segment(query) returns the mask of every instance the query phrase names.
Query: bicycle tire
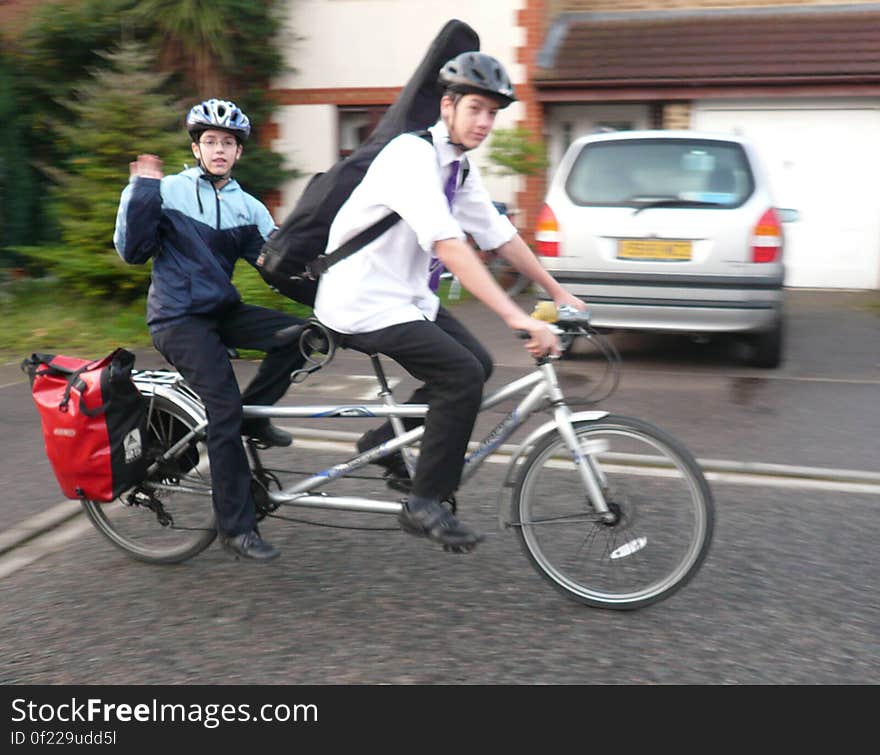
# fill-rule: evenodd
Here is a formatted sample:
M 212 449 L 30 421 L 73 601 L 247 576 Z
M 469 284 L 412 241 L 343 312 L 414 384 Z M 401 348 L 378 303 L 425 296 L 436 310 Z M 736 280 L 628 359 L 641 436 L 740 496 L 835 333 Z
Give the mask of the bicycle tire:
M 191 441 L 173 461 L 166 464 L 137 487 L 125 493 L 110 504 L 84 500 L 83 507 L 94 526 L 116 546 L 137 560 L 155 564 L 170 564 L 182 562 L 200 553 L 212 543 L 217 534 L 211 494 L 210 470 L 203 440 Z M 162 454 L 200 423 L 200 419 L 189 410 L 161 396 L 155 396 L 153 402 L 148 423 L 146 444 L 147 452 L 155 458 Z M 160 511 L 150 507 L 150 493 L 161 505 L 161 511 L 171 519 L 164 524 L 160 522 Z M 142 502 L 128 503 L 132 495 Z
M 714 527 L 714 505 L 710 488 L 696 460 L 682 444 L 649 423 L 632 418 L 611 415 L 598 420 L 572 423 L 581 447 L 593 449 L 592 458 L 605 475 L 607 484 L 602 490 L 610 507 L 619 517 L 615 525 L 601 523 L 587 499 L 581 479 L 561 436 L 556 430 L 538 442 L 523 465 L 511 501 L 511 520 L 521 545 L 532 566 L 566 597 L 593 607 L 631 611 L 666 599 L 693 578 L 708 554 Z

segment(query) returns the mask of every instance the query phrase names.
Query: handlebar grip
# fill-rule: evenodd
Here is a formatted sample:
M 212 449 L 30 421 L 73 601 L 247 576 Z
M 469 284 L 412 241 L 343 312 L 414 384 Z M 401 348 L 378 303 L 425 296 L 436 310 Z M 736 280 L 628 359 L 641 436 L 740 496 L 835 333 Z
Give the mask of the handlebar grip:
M 562 335 L 567 331 L 563 328 L 560 328 L 556 323 L 547 323 L 548 327 L 553 334 L 558 336 Z M 522 340 L 527 340 L 532 337 L 528 331 L 520 330 L 515 330 L 514 333 L 516 337 Z

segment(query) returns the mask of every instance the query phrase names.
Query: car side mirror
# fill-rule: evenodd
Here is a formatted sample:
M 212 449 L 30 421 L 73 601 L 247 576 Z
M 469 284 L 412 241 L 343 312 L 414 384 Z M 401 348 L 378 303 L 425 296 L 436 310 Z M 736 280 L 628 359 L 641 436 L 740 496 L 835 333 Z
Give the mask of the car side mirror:
M 780 221 L 784 223 L 798 221 L 800 217 L 799 210 L 788 208 L 776 208 Z

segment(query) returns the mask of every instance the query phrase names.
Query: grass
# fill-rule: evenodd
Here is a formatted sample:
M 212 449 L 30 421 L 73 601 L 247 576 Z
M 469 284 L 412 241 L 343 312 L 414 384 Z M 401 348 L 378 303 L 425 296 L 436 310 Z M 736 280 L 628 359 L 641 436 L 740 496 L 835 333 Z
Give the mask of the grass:
M 5 284 L 0 292 L 0 321 L 4 322 L 0 335 L 0 354 L 6 361 L 10 358 L 23 358 L 34 352 L 47 353 L 58 353 L 85 358 L 102 356 L 118 346 L 133 348 L 146 346 L 151 343 L 145 324 L 143 300 L 127 305 L 98 300 L 88 300 L 71 293 L 55 282 L 44 280 L 25 280 Z
M 146 305 L 143 299 L 127 304 L 83 297 L 67 290 L 57 282 L 49 279 L 0 280 L 0 359 L 5 362 L 26 357 L 33 353 L 55 353 L 89 359 L 103 356 L 117 347 L 133 349 L 152 346 L 145 322 Z M 246 302 L 286 311 L 300 317 L 309 317 L 311 310 L 272 291 L 250 266 L 242 266 L 236 271 L 235 283 Z M 444 305 L 454 305 L 457 300 L 448 301 L 449 281 L 442 281 L 440 293 Z M 241 351 L 243 358 L 262 358 L 262 352 Z M 462 291 L 459 301 L 471 297 L 466 291 Z

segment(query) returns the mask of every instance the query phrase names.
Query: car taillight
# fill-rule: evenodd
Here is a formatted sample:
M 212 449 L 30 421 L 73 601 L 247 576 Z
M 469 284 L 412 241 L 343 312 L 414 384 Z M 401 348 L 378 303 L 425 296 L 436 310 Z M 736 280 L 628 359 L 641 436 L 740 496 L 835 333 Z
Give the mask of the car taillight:
M 559 256 L 559 232 L 557 220 L 553 212 L 549 206 L 544 204 L 538 216 L 536 234 L 535 233 L 536 246 L 537 255 L 553 257 Z
M 783 237 L 782 226 L 777 213 L 773 208 L 769 208 L 761 217 L 753 230 L 752 245 L 752 261 L 758 263 L 776 262 L 781 255 L 783 244 Z

